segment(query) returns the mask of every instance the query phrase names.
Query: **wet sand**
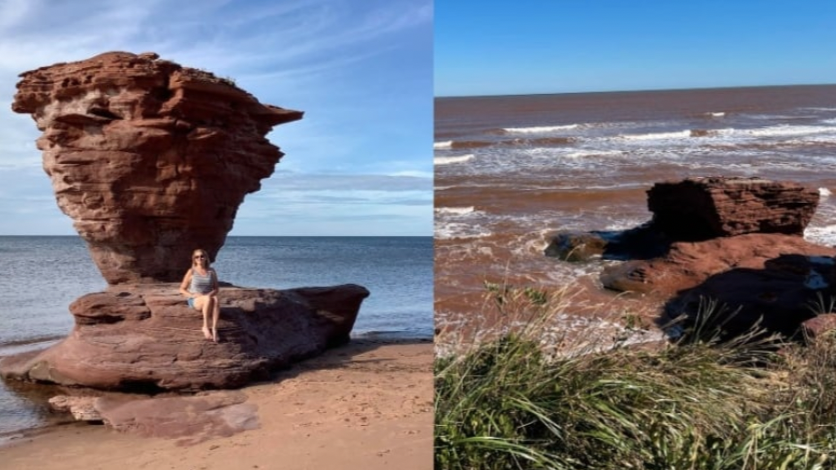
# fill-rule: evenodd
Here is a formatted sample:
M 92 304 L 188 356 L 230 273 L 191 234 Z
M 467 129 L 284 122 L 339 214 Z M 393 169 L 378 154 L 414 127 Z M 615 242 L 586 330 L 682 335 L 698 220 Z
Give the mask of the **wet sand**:
M 0 448 L 0 469 L 103 469 L 268 469 L 273 468 L 294 469 L 346 468 L 417 470 L 432 468 L 433 399 L 432 376 L 433 346 L 430 342 L 409 342 L 354 340 L 351 344 L 331 350 L 279 374 L 273 381 L 243 388 L 248 403 L 258 406 L 259 428 L 190 445 L 180 438 L 149 438 L 130 433 L 120 433 L 105 426 L 77 423 L 49 428 L 14 439 Z

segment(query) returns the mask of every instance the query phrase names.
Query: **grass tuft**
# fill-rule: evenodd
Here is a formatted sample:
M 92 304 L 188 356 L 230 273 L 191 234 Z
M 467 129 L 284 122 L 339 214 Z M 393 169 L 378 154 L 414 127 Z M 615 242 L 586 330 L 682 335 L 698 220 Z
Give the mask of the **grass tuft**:
M 757 330 L 737 340 L 719 342 L 710 332 L 698 326 L 685 333 L 676 344 L 651 350 L 619 347 L 589 348 L 578 354 L 545 354 L 538 336 L 546 319 L 561 313 L 567 304 L 549 292 L 495 287 L 489 291 L 498 306 L 528 309 L 523 316 L 530 318 L 527 326 L 458 354 L 437 359 L 435 366 L 435 466 L 440 469 L 788 469 L 834 469 L 836 454 L 836 335 L 823 335 L 810 346 L 786 344 Z

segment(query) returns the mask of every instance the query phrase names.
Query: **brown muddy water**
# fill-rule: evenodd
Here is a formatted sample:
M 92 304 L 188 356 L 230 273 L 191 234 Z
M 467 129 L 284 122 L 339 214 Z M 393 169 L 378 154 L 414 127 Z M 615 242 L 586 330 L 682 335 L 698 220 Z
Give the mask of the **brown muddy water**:
M 435 328 L 448 333 L 436 339 L 442 352 L 446 337 L 467 342 L 513 323 L 506 308 L 501 313 L 487 292 L 485 283 L 552 291 L 566 288 L 571 292 L 549 330 L 561 339 L 571 331 L 589 331 L 589 325 L 610 324 L 616 328 L 630 322 L 635 312 L 646 317 L 656 307 L 646 299 L 616 295 L 603 289 L 597 277 L 608 261 L 572 264 L 543 256 L 548 233 L 559 230 L 622 230 L 648 221 L 651 216 L 646 207 L 646 192 L 655 182 L 703 176 L 741 176 L 793 181 L 818 189 L 822 197 L 817 213 L 804 235 L 808 240 L 830 246 L 836 241 L 836 181 L 836 85 L 683 90 L 484 97 L 436 98 L 435 103 Z

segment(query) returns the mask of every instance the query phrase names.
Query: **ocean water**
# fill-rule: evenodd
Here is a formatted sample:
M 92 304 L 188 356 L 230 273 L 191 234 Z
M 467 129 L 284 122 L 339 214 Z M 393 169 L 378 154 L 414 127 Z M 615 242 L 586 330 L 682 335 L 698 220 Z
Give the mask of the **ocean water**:
M 798 182 L 821 192 L 821 202 L 804 237 L 825 246 L 836 244 L 836 168 L 836 85 L 825 85 L 514 96 L 437 98 L 435 102 L 435 284 L 436 326 L 471 320 L 484 303 L 485 282 L 550 287 L 578 285 L 597 295 L 583 299 L 606 304 L 613 296 L 601 291 L 598 276 L 605 263 L 567 264 L 542 255 L 550 233 L 559 230 L 621 230 L 650 220 L 645 193 L 655 182 L 705 176 L 757 177 Z
M 431 339 L 433 331 L 433 239 L 429 237 L 229 237 L 213 265 L 221 280 L 238 286 L 282 289 L 352 283 L 366 287 L 372 293 L 363 303 L 352 333 L 354 337 Z M 68 309 L 70 303 L 84 294 L 103 290 L 107 286 L 90 257 L 85 244 L 79 237 L 0 237 L 0 356 L 48 346 L 67 335 L 72 329 L 73 319 Z M 51 417 L 40 399 L 31 400 L 41 392 L 35 387 L 0 381 L 0 440 L 21 430 L 47 425 Z

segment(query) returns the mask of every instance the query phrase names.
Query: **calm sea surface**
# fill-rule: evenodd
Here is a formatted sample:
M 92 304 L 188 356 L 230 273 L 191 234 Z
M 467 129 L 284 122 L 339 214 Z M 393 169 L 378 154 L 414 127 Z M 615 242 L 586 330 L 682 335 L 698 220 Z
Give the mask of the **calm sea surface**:
M 310 286 L 326 286 L 349 283 L 360 284 L 372 293 L 363 303 L 352 334 L 356 337 L 401 338 L 431 338 L 433 331 L 433 239 L 429 237 L 229 237 L 213 265 L 218 272 L 220 280 L 240 286 L 282 289 Z M 67 307 L 70 303 L 84 294 L 104 290 L 106 284 L 91 259 L 84 242 L 78 237 L 0 237 L 0 356 L 46 346 L 67 335 L 73 327 L 73 319 Z M 17 384 L 0 382 L 0 440 L 16 431 L 49 424 L 49 415 L 41 405 L 31 400 L 32 388 Z
M 454 325 L 475 317 L 484 301 L 485 282 L 551 287 L 572 284 L 586 287 L 590 292 L 600 288 L 597 278 L 603 263 L 568 264 L 543 256 L 547 233 L 557 230 L 618 230 L 632 227 L 651 219 L 646 204 L 646 192 L 655 182 L 702 176 L 742 176 L 795 181 L 819 190 L 822 198 L 816 214 L 805 235 L 811 241 L 827 245 L 836 244 L 836 180 L 836 85 L 517 96 L 441 98 L 435 100 L 435 312 L 437 326 Z

